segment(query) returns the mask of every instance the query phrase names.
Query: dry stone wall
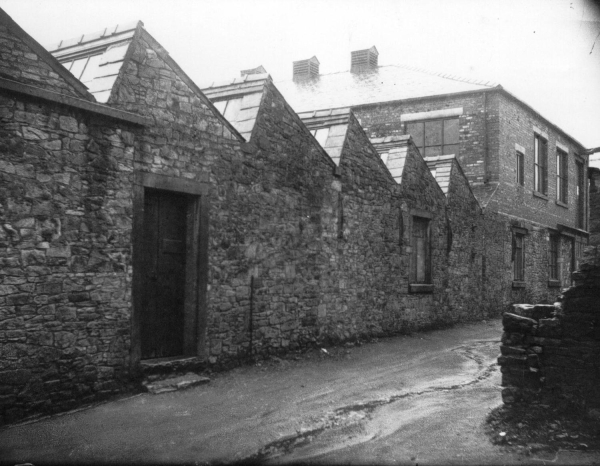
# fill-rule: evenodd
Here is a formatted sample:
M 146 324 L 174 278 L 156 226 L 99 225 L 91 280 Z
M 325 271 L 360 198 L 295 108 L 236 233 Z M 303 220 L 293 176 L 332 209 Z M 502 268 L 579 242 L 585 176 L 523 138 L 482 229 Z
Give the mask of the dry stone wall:
M 542 399 L 555 403 L 571 403 L 576 406 L 591 409 L 600 407 L 600 394 L 597 389 L 600 378 L 600 297 L 600 252 L 596 246 L 586 249 L 579 271 L 574 274 L 575 285 L 564 292 L 560 301 L 554 305 L 515 305 L 513 312 L 504 314 L 503 321 L 504 329 L 501 348 L 502 355 L 498 361 L 502 371 L 503 399 L 505 403 L 524 402 Z

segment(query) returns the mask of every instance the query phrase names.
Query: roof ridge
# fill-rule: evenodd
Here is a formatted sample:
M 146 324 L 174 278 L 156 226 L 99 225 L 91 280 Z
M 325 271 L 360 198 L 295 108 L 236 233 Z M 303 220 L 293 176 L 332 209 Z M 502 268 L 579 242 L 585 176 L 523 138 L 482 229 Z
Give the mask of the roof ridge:
M 483 80 L 472 78 L 468 78 L 447 73 L 438 72 L 427 68 L 414 66 L 403 64 L 393 64 L 385 66 L 392 66 L 396 67 L 424 73 L 456 81 L 465 83 L 485 86 L 490 87 L 494 87 L 498 85 L 498 83 L 494 81 L 488 80 Z
M 251 82 L 255 83 L 273 81 L 269 73 L 261 73 L 259 74 L 248 74 L 241 77 L 230 78 L 226 80 L 214 81 L 208 85 L 202 87 L 203 90 L 215 89 L 219 88 L 223 88 L 235 85 Z
M 72 37 L 66 38 L 45 46 L 47 50 L 54 52 L 61 49 L 84 44 L 108 37 L 115 36 L 136 29 L 138 25 L 145 26 L 141 20 L 116 24 L 90 33 L 86 33 Z
M 361 73 L 370 72 L 375 72 L 380 68 L 392 67 L 401 68 L 424 73 L 440 77 L 447 79 L 470 84 L 480 85 L 488 87 L 495 87 L 499 85 L 499 83 L 495 81 L 463 77 L 446 73 L 438 72 L 430 69 L 419 67 L 403 64 L 390 64 L 386 65 L 380 65 L 376 68 L 362 71 Z M 337 74 L 350 73 L 351 69 L 342 70 L 333 72 L 320 74 L 319 76 L 329 76 Z M 276 83 L 283 83 L 293 81 L 293 79 L 286 79 L 284 80 L 276 81 Z

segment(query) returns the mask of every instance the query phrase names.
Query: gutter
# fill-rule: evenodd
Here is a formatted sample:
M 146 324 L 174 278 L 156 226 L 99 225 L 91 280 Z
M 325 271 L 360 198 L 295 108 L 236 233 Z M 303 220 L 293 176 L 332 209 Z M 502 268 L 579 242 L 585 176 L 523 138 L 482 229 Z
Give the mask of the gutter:
M 587 149 L 584 151 L 584 155 L 588 155 L 588 156 L 593 154 L 596 153 L 600 152 L 600 147 L 598 147 L 594 148 Z

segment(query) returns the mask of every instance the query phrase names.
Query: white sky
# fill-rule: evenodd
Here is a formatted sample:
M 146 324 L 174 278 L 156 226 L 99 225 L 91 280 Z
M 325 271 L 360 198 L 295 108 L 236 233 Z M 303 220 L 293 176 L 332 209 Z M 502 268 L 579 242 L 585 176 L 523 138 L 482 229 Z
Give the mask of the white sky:
M 320 71 L 326 73 L 349 70 L 350 51 L 376 46 L 379 52 L 379 65 L 404 64 L 497 82 L 588 147 L 600 147 L 600 7 L 588 0 L 216 0 L 0 0 L 0 6 L 35 39 L 45 45 L 120 23 L 142 20 L 146 28 L 164 47 L 194 81 L 201 86 L 239 76 L 239 71 L 262 64 L 276 81 L 291 79 L 292 61 L 317 56 L 321 64 Z

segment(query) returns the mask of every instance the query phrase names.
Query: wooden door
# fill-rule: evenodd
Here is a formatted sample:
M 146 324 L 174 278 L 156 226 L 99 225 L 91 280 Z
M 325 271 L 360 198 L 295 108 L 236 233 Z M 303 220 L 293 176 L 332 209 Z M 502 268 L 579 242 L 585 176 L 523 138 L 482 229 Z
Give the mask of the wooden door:
M 143 271 L 144 278 L 141 315 L 141 359 L 159 358 L 183 355 L 184 327 L 185 268 L 186 248 L 186 217 L 188 200 L 186 196 L 164 191 L 146 189 L 144 199 Z

